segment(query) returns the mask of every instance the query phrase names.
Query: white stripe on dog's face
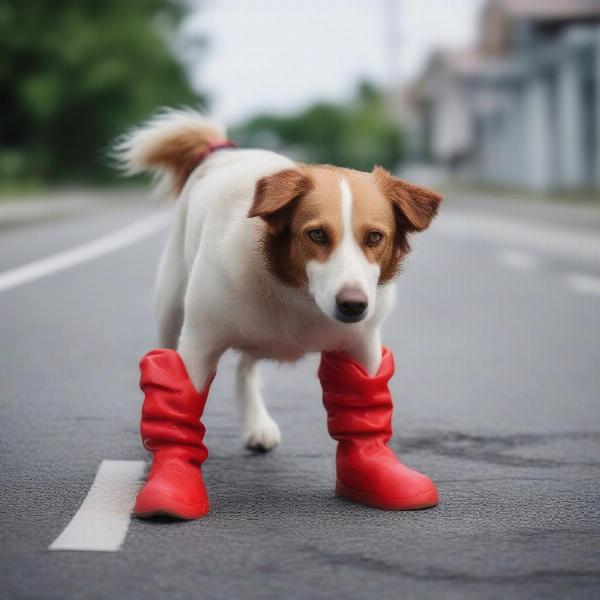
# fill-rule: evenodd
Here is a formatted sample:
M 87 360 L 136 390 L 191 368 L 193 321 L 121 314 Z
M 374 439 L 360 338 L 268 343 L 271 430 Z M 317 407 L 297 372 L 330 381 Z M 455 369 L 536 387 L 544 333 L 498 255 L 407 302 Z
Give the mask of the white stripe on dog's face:
M 321 310 L 330 317 L 340 319 L 338 301 L 345 293 L 352 297 L 364 296 L 368 306 L 360 317 L 347 322 L 361 320 L 370 316 L 374 311 L 376 289 L 380 273 L 380 265 L 376 262 L 369 262 L 356 239 L 353 226 L 353 195 L 346 178 L 340 178 L 339 183 L 339 209 L 341 213 L 342 235 L 334 250 L 325 261 L 311 260 L 307 262 L 306 269 L 309 290 Z

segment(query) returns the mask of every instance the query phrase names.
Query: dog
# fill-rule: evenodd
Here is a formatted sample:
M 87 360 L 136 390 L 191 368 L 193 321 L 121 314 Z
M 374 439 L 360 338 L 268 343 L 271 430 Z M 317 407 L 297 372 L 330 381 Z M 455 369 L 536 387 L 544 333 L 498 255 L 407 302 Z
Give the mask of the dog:
M 269 150 L 230 148 L 224 128 L 194 110 L 166 110 L 130 133 L 118 145 L 119 158 L 129 174 L 152 170 L 176 201 L 176 214 L 160 261 L 156 283 L 155 304 L 160 346 L 178 350 L 196 389 L 201 389 L 227 349 L 238 350 L 237 389 L 241 405 L 244 443 L 249 449 L 269 451 L 280 443 L 280 429 L 265 407 L 257 367 L 261 359 L 292 363 L 309 353 L 338 350 L 355 359 L 373 376 L 381 363 L 381 325 L 394 303 L 394 281 L 408 252 L 410 235 L 425 230 L 436 215 L 441 198 L 437 193 L 401 180 L 377 165 L 370 173 L 328 165 L 302 164 Z

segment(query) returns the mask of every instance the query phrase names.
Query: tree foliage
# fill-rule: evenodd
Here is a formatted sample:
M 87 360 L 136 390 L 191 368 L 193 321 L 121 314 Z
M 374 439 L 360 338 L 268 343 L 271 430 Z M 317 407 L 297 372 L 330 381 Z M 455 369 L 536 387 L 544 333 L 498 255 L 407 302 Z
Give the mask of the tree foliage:
M 364 83 L 359 86 L 356 96 L 347 104 L 318 102 L 297 114 L 286 116 L 261 115 L 251 119 L 239 127 L 235 132 L 236 139 L 244 145 L 284 149 L 301 159 L 309 162 L 334 164 L 369 171 L 375 163 L 394 170 L 403 157 L 405 147 L 403 133 L 390 117 L 382 94 L 372 85 Z
M 176 0 L 0 0 L 0 178 L 33 178 L 45 181 L 102 179 L 112 172 L 102 155 L 116 135 L 149 115 L 160 105 L 196 104 L 202 100 L 190 87 L 182 65 L 174 58 L 169 39 L 185 9 L 184 5 Z

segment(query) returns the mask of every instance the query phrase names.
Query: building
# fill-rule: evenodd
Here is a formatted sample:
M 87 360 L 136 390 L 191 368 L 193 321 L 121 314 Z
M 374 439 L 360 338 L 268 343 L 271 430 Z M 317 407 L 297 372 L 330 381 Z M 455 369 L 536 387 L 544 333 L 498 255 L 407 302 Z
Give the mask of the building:
M 463 50 L 435 52 L 419 80 L 411 87 L 410 94 L 418 116 L 418 151 L 422 157 L 445 165 L 471 180 L 487 184 L 522 187 L 541 192 L 564 190 L 600 190 L 600 0 L 490 0 L 482 12 L 479 41 L 475 47 Z

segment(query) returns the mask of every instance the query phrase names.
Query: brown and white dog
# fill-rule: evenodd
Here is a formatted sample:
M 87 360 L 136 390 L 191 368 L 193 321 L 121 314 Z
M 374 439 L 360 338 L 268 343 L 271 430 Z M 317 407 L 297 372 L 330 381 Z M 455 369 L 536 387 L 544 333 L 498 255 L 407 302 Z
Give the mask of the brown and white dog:
M 377 166 L 371 173 L 330 166 L 301 164 L 273 152 L 247 149 L 227 149 L 208 154 L 207 149 L 226 140 L 226 131 L 197 112 L 167 110 L 127 136 L 118 149 L 128 172 L 155 171 L 164 178 L 177 198 L 176 215 L 160 263 L 156 288 L 156 308 L 160 345 L 179 350 L 195 388 L 201 389 L 227 348 L 240 351 L 237 381 L 242 410 L 244 443 L 251 448 L 269 450 L 280 442 L 280 429 L 268 413 L 261 395 L 256 361 L 261 360 L 294 361 L 311 352 L 342 350 L 361 363 L 371 375 L 377 372 L 381 359 L 380 326 L 393 303 L 393 282 L 403 258 L 409 251 L 408 235 L 426 229 L 437 212 L 441 197 L 432 191 L 407 183 Z

